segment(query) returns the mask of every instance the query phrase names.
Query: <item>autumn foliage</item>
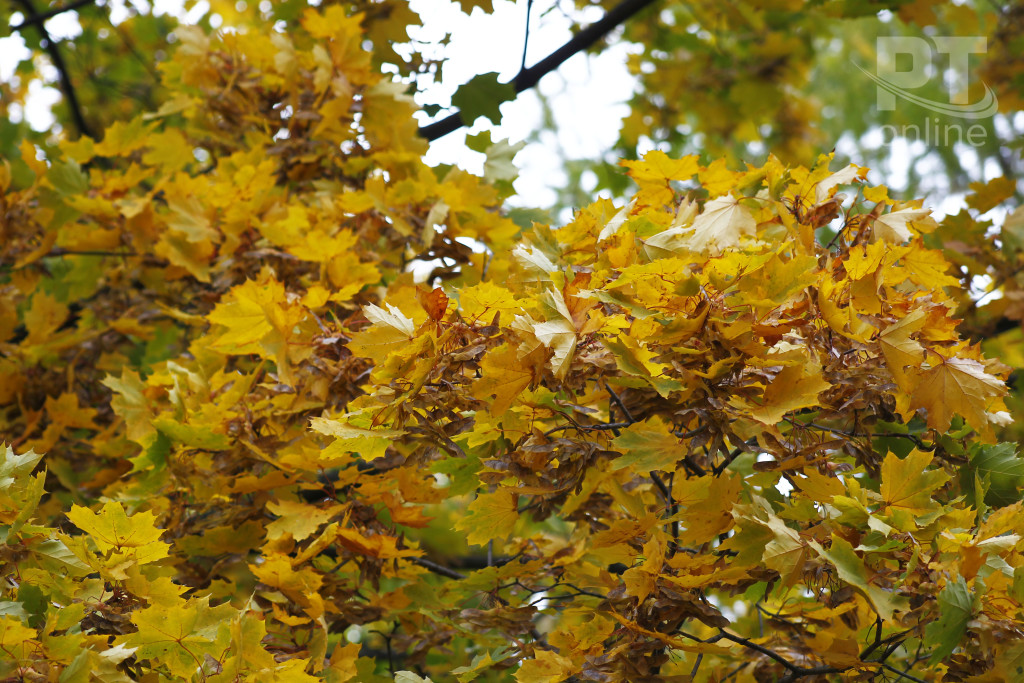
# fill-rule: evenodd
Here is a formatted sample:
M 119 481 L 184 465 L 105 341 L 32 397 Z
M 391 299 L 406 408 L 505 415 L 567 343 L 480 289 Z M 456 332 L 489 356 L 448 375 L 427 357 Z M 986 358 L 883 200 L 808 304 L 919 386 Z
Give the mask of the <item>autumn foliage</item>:
M 333 6 L 303 11 L 290 32 L 211 33 L 178 27 L 178 48 L 161 66 L 163 101 L 157 110 L 111 125 L 100 139 L 66 140 L 43 161 L 28 141 L 0 169 L 0 527 L 0 675 L 12 680 L 562 681 L 1020 680 L 1024 657 L 1023 461 L 998 436 L 1008 423 L 1006 368 L 957 332 L 963 284 L 931 237 L 946 230 L 920 202 L 893 197 L 855 165 L 830 170 L 831 155 L 791 168 L 772 156 L 756 168 L 654 152 L 621 163 L 637 188 L 627 204 L 599 199 L 561 226 L 518 226 L 502 210 L 509 178 L 424 165 L 410 98 L 377 68 L 362 44 L 367 19 Z M 509 152 L 497 142 L 485 149 L 495 170 Z M 1012 193 L 994 185 L 978 195 L 996 201 Z

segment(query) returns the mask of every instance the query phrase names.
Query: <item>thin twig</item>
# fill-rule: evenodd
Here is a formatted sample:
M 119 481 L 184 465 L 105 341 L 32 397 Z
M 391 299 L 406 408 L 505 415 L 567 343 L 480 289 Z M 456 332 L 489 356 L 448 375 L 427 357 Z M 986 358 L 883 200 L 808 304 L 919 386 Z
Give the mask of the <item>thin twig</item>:
M 530 68 L 521 70 L 513 82 L 517 94 L 534 87 L 542 77 L 553 71 L 572 56 L 590 47 L 612 30 L 643 9 L 652 4 L 655 0 L 624 0 L 599 20 L 583 29 L 562 46 Z M 459 111 L 447 117 L 419 128 L 419 135 L 429 141 L 434 141 L 466 125 Z
M 526 19 L 525 23 L 524 40 L 520 70 L 520 74 L 526 70 L 526 62 L 530 31 L 531 15 L 533 0 L 527 0 Z
M 813 422 L 803 423 L 797 422 L 789 418 L 782 418 L 795 427 L 802 428 L 813 428 L 849 438 L 868 438 L 872 439 L 881 438 L 902 438 L 912 441 L 920 450 L 927 451 L 932 451 L 936 449 L 936 444 L 926 445 L 924 441 L 915 435 L 892 432 L 866 433 L 857 433 L 845 431 L 829 427 Z
M 907 673 L 907 671 L 902 671 L 886 663 L 882 663 L 881 666 L 888 671 L 895 674 L 901 678 L 906 679 L 915 683 L 928 683 L 922 679 Z

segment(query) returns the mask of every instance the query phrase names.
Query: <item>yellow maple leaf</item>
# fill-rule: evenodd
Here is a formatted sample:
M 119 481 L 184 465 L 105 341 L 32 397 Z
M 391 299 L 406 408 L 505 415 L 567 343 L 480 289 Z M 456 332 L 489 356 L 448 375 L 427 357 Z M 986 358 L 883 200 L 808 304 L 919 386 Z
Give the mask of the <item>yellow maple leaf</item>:
M 670 203 L 674 193 L 668 182 L 672 180 L 688 180 L 700 170 L 696 154 L 677 159 L 671 159 L 661 150 L 652 150 L 645 154 L 642 161 L 624 161 L 620 164 L 629 169 L 629 174 L 641 188 L 636 198 L 637 204 L 658 206 Z
M 510 534 L 519 518 L 517 507 L 518 495 L 509 487 L 499 487 L 493 492 L 480 494 L 468 507 L 467 514 L 456 522 L 454 529 L 467 532 L 467 542 L 476 545 L 485 545 L 492 540 L 502 540 Z
M 195 673 L 197 657 L 221 655 L 227 647 L 230 637 L 229 630 L 221 625 L 228 623 L 238 611 L 228 602 L 213 608 L 209 606 L 209 595 L 201 599 L 179 600 L 175 606 L 155 606 L 131 612 L 131 619 L 138 629 L 135 633 L 120 637 L 118 644 L 136 648 L 135 654 L 141 658 L 157 658 L 175 677 L 188 678 Z
M 968 185 L 975 192 L 967 197 L 967 205 L 977 210 L 983 215 L 1014 194 L 1017 186 L 1016 179 L 1009 177 L 996 177 L 986 183 L 979 181 L 973 182 Z
M 398 538 L 381 534 L 366 535 L 355 529 L 344 528 L 337 531 L 337 543 L 355 554 L 384 559 L 393 559 L 407 557 L 420 556 L 422 552 L 414 548 L 398 548 Z
M 61 326 L 68 317 L 69 309 L 65 304 L 58 302 L 54 296 L 43 292 L 38 292 L 33 296 L 31 305 L 24 315 L 24 322 L 28 332 L 25 342 L 25 346 L 41 345 L 46 343 L 54 332 Z
M 941 469 L 928 470 L 933 458 L 932 453 L 922 452 L 915 449 L 902 459 L 892 453 L 887 454 L 882 464 L 880 491 L 885 508 L 899 508 L 914 514 L 919 514 L 937 508 L 938 504 L 931 497 L 933 492 L 949 479 L 949 475 Z
M 747 404 L 739 399 L 734 399 L 730 402 L 733 406 L 744 408 L 751 417 L 767 425 L 775 425 L 789 412 L 817 405 L 819 393 L 830 388 L 830 384 L 823 378 L 819 367 L 809 361 L 805 364 L 792 365 L 782 369 L 764 390 L 763 401 L 760 405 Z
M 358 673 L 356 663 L 361 646 L 357 643 L 347 643 L 343 646 L 338 642 L 332 652 L 327 670 L 331 680 L 342 683 L 355 677 Z
M 249 569 L 258 580 L 268 586 L 279 589 L 302 606 L 310 617 L 317 618 L 323 613 L 323 600 L 318 592 L 323 582 L 323 576 L 310 567 L 294 568 L 290 557 L 277 553 L 265 553 L 261 563 L 249 564 Z
M 852 164 L 828 176 L 817 184 L 815 198 L 818 203 L 824 202 L 835 194 L 835 188 L 841 184 L 849 184 L 865 177 L 869 169 Z
M 267 538 L 273 540 L 288 534 L 296 541 L 304 540 L 316 532 L 336 514 L 342 510 L 342 506 L 335 505 L 325 509 L 297 501 L 283 500 L 279 501 L 268 501 L 266 508 L 279 518 L 267 525 Z
M 555 683 L 566 680 L 576 669 L 571 659 L 549 650 L 541 650 L 537 649 L 534 658 L 524 661 L 515 674 L 515 678 L 518 683 Z
M 744 174 L 729 170 L 726 159 L 716 159 L 707 167 L 701 170 L 698 175 L 699 180 L 713 198 L 728 193 L 736 187 L 738 180 Z
M 916 341 L 910 338 L 911 334 L 918 332 L 926 322 L 925 313 L 921 308 L 913 311 L 885 329 L 879 336 L 879 344 L 889 369 L 900 388 L 907 393 L 913 391 L 917 377 L 916 373 L 906 373 L 906 367 L 919 368 L 925 357 L 925 349 Z
M 948 430 L 954 414 L 959 414 L 973 427 L 985 431 L 990 430 L 987 409 L 992 400 L 1006 394 L 1006 387 L 1000 379 L 987 373 L 984 365 L 978 361 L 970 358 L 953 357 L 947 358 L 933 351 L 939 362 L 929 369 L 922 371 L 912 395 L 911 407 L 926 409 L 928 426 L 943 432 Z
M 10 657 L 13 653 L 22 649 L 21 646 L 30 640 L 36 639 L 38 635 L 35 629 L 29 628 L 23 625 L 18 618 L 8 615 L 0 616 L 0 649 Z
M 221 334 L 214 343 L 215 347 L 236 354 L 260 353 L 261 349 L 259 344 L 275 330 L 268 314 L 268 309 L 284 302 L 284 290 L 282 285 L 276 281 L 260 283 L 248 280 L 246 282 L 232 289 L 208 316 L 209 321 L 226 327 L 227 331 Z
M 481 361 L 482 377 L 473 384 L 472 395 L 478 398 L 490 400 L 489 411 L 496 416 L 504 414 L 516 399 L 533 381 L 534 371 L 520 360 L 516 349 L 512 345 L 505 344 L 488 352 Z
M 511 312 L 521 313 L 522 309 L 512 292 L 491 282 L 483 282 L 476 285 L 459 290 L 458 294 L 461 311 L 464 318 L 475 320 L 486 317 L 493 317 L 494 313 L 498 312 L 504 315 Z
M 119 502 L 109 501 L 97 513 L 85 507 L 73 505 L 66 517 L 92 539 L 103 553 L 110 550 L 127 551 L 126 555 L 132 555 L 140 564 L 155 561 L 167 556 L 168 544 L 157 539 L 165 532 L 155 526 L 156 516 L 151 512 L 147 511 L 128 516 Z
M 390 304 L 386 304 L 387 310 L 372 304 L 363 308 L 364 315 L 374 325 L 353 335 L 348 347 L 354 354 L 371 359 L 381 365 L 390 353 L 400 349 L 412 341 L 415 336 L 415 325 L 412 319 L 405 316 L 401 310 Z
M 918 243 L 912 245 L 906 253 L 902 255 L 901 260 L 908 279 L 917 284 L 932 290 L 940 290 L 944 287 L 960 287 L 960 281 L 956 278 L 947 274 L 951 264 L 946 260 L 941 251 L 924 248 Z

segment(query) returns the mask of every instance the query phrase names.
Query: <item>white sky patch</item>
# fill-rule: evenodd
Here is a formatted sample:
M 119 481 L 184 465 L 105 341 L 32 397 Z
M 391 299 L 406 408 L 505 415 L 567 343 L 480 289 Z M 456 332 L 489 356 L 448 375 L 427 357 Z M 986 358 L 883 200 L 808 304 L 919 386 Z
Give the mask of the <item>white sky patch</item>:
M 554 189 L 566 181 L 561 165 L 562 155 L 572 159 L 601 157 L 616 141 L 622 118 L 629 112 L 626 104 L 636 85 L 625 64 L 632 46 L 619 43 L 598 55 L 577 54 L 542 79 L 537 88 L 548 99 L 558 133 L 541 131 L 543 112 L 540 98 L 531 90 L 500 106 L 502 120 L 497 126 L 482 118 L 473 127 L 460 129 L 432 143 L 424 161 L 429 164 L 451 163 L 475 173 L 482 173 L 483 156 L 466 148 L 466 136 L 490 129 L 493 140 L 507 139 L 514 143 L 536 137 L 514 158 L 521 175 L 514 184 L 517 194 L 510 202 L 517 205 L 548 207 L 556 201 Z M 452 41 L 441 53 L 447 58 L 440 82 L 432 85 L 416 96 L 419 103 L 448 105 L 455 90 L 478 74 L 496 72 L 504 83 L 513 80 L 521 65 L 526 17 L 525 3 L 494 0 L 494 14 L 488 15 L 479 10 L 467 17 L 449 0 L 411 0 L 410 6 L 421 15 L 424 27 L 411 32 L 414 40 L 434 43 L 450 32 Z M 535 2 L 532 11 L 526 66 L 531 66 L 572 38 L 570 17 L 590 23 L 604 14 L 595 7 L 579 13 L 568 5 L 552 9 L 553 2 Z M 422 124 L 432 120 L 423 113 L 418 117 Z M 433 120 L 443 118 L 448 112 L 443 110 Z
M 81 35 L 82 31 L 78 18 L 78 13 L 75 11 L 69 11 L 58 15 L 44 22 L 44 26 L 49 34 L 55 41 L 72 39 Z
M 25 99 L 24 116 L 33 130 L 42 132 L 50 129 L 56 124 L 56 120 L 52 113 L 52 107 L 60 101 L 62 95 L 56 88 L 45 86 L 38 81 L 34 81 L 29 84 L 29 94 Z
M 14 71 L 18 63 L 31 55 L 24 40 L 17 32 L 12 35 L 0 38 L 0 82 L 10 82 L 14 77 Z M 24 15 L 16 14 L 11 17 L 11 24 L 19 23 Z

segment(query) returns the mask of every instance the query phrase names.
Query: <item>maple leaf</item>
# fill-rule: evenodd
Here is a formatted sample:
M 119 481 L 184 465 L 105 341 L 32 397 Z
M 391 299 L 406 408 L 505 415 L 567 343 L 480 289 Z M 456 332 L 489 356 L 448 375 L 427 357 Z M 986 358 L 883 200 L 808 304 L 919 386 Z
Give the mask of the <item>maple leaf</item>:
M 877 613 L 885 620 L 891 620 L 894 612 L 905 608 L 906 600 L 870 582 L 868 572 L 863 561 L 855 552 L 853 547 L 844 539 L 833 534 L 831 547 L 827 551 L 816 542 L 810 542 L 811 547 L 815 548 L 819 555 L 825 558 L 836 568 L 839 578 L 858 589 L 866 596 Z
M 167 556 L 169 544 L 158 540 L 165 532 L 155 526 L 156 517 L 151 512 L 145 511 L 129 516 L 119 502 L 107 501 L 98 513 L 84 507 L 73 505 L 67 516 L 69 520 L 89 536 L 101 551 L 127 551 L 140 564 L 153 562 Z
M 900 388 L 907 393 L 912 392 L 916 383 L 917 373 L 906 373 L 907 368 L 920 368 L 925 357 L 925 349 L 921 344 L 910 338 L 910 335 L 920 331 L 926 322 L 925 311 L 917 309 L 886 328 L 878 337 L 880 347 L 885 357 L 889 369 Z
M 661 205 L 669 203 L 674 194 L 668 182 L 672 180 L 688 180 L 700 170 L 696 154 L 679 159 L 671 159 L 661 150 L 652 150 L 645 154 L 642 161 L 624 161 L 619 163 L 629 169 L 629 175 L 641 186 L 637 199 L 638 203 L 646 205 Z
M 494 492 L 479 494 L 468 507 L 467 514 L 456 522 L 454 529 L 467 532 L 466 540 L 473 545 L 485 545 L 492 540 L 504 540 L 512 531 L 519 518 L 517 507 L 518 495 L 509 487 L 498 487 Z
M 693 251 L 719 253 L 724 249 L 737 245 L 742 235 L 755 235 L 756 222 L 750 210 L 737 199 L 729 195 L 724 195 L 706 203 L 702 212 L 694 219 L 687 244 Z
M 924 641 L 928 647 L 934 647 L 929 662 L 934 663 L 939 662 L 953 652 L 963 637 L 974 612 L 974 599 L 963 577 L 959 575 L 956 580 L 949 583 L 938 593 L 939 619 L 926 625 Z
M 217 607 L 209 607 L 209 597 L 179 600 L 176 606 L 155 606 L 133 612 L 131 618 L 139 631 L 119 638 L 118 645 L 135 649 L 135 655 L 141 659 L 154 658 L 165 664 L 174 676 L 189 677 L 194 673 L 197 661 L 201 661 L 206 654 L 217 660 L 227 647 L 230 640 L 230 633 L 227 625 L 237 611 L 229 604 L 223 604 Z
M 1013 195 L 1016 190 L 1016 182 L 1010 177 L 997 177 L 987 182 L 971 182 L 969 186 L 973 193 L 967 197 L 967 205 L 983 214 L 989 211 Z
M 24 479 L 28 477 L 42 458 L 42 454 L 38 454 L 30 449 L 20 455 L 16 454 L 11 446 L 4 443 L 0 456 L 0 490 L 9 490 L 18 479 Z
M 915 209 L 907 208 L 877 216 L 874 221 L 874 239 L 898 244 L 909 241 L 914 238 L 914 233 L 910 230 L 910 225 L 915 222 L 922 221 L 930 216 L 931 211 L 927 209 Z
M 834 173 L 818 183 L 815 188 L 816 196 L 816 201 L 819 203 L 823 202 L 830 198 L 834 193 L 834 188 L 839 185 L 852 183 L 856 180 L 864 178 L 867 173 L 868 169 L 851 164 L 840 170 Z
M 279 518 L 267 525 L 267 537 L 271 539 L 279 538 L 288 533 L 296 541 L 304 540 L 315 533 L 336 514 L 342 510 L 342 506 L 333 506 L 327 509 L 321 509 L 311 505 L 294 501 L 283 500 L 268 502 L 267 509 Z
M 820 370 L 816 369 L 813 363 L 808 362 L 788 366 L 782 369 L 764 390 L 762 405 L 749 405 L 738 399 L 731 401 L 734 406 L 743 406 L 751 417 L 767 425 L 777 424 L 789 412 L 817 405 L 819 394 L 832 386 L 821 375 Z
M 565 317 L 550 321 L 538 322 L 528 315 L 516 316 L 511 328 L 518 331 L 529 337 L 533 337 L 542 345 L 552 350 L 552 356 L 549 363 L 556 377 L 563 378 L 569 370 L 577 344 L 577 331 L 574 326 L 572 320 Z
M 352 679 L 359 673 L 356 666 L 360 645 L 356 643 L 348 643 L 343 646 L 338 642 L 332 652 L 326 673 L 328 682 L 344 683 Z
M 68 318 L 69 310 L 67 305 L 60 302 L 54 297 L 48 294 L 41 292 L 33 296 L 31 306 L 24 317 L 24 321 L 28 330 L 27 345 L 39 345 L 44 343 L 64 322 Z
M 931 499 L 933 492 L 949 479 L 949 475 L 941 470 L 929 470 L 928 466 L 932 461 L 932 454 L 914 450 L 902 459 L 891 453 L 886 456 L 881 467 L 881 486 L 880 490 L 884 507 L 904 510 L 913 514 L 918 514 L 937 508 L 937 503 Z
M 576 670 L 571 659 L 549 650 L 541 650 L 536 653 L 534 658 L 526 660 L 515 674 L 515 678 L 518 683 L 557 683 L 564 680 Z
M 912 395 L 911 406 L 915 408 L 924 408 L 927 412 L 928 425 L 940 431 L 948 431 L 953 414 L 959 414 L 973 426 L 980 429 L 988 429 L 989 420 L 986 412 L 991 401 L 1007 392 L 1002 381 L 986 372 L 984 365 L 974 359 L 955 356 L 947 358 L 935 352 L 939 362 L 921 373 Z
M 354 335 L 348 347 L 356 354 L 372 359 L 380 365 L 386 360 L 389 353 L 398 349 L 412 341 L 415 336 L 415 323 L 398 309 L 390 304 L 386 304 L 387 310 L 372 304 L 363 308 L 364 315 L 374 325 Z
M 504 414 L 520 394 L 530 385 L 534 378 L 533 370 L 521 362 L 517 350 L 512 345 L 505 344 L 485 354 L 481 364 L 482 377 L 473 384 L 472 395 L 479 398 L 485 398 L 492 401 L 490 409 L 495 416 Z
M 0 615 L 0 648 L 9 655 L 18 652 L 22 653 L 19 659 L 24 658 L 27 641 L 34 640 L 38 637 L 36 630 L 25 626 L 15 617 L 8 615 Z
M 464 316 L 471 319 L 479 319 L 496 312 L 503 314 L 510 312 L 521 312 L 521 307 L 512 291 L 489 281 L 485 281 L 473 286 L 464 288 L 459 290 L 459 298 L 460 308 Z
M 677 380 L 664 376 L 669 366 L 652 361 L 657 354 L 648 348 L 645 342 L 641 342 L 628 335 L 620 335 L 616 340 L 606 342 L 606 346 L 615 354 L 617 366 L 624 372 L 631 375 L 644 377 L 650 384 L 663 398 L 667 398 L 670 392 L 682 389 L 683 385 Z
M 632 468 L 638 472 L 648 473 L 655 470 L 674 471 L 676 462 L 684 456 L 679 437 L 675 436 L 660 418 L 655 417 L 644 422 L 633 424 L 623 429 L 620 434 L 612 442 L 613 447 L 623 453 L 612 465 L 614 469 Z
M 263 647 L 262 643 L 267 634 L 265 621 L 246 611 L 242 610 L 233 615 L 230 625 L 230 656 L 223 666 L 223 673 L 238 675 L 249 672 L 273 670 L 278 666 L 274 656 Z
M 485 117 L 495 124 L 500 122 L 501 116 L 499 105 L 503 102 L 513 99 L 516 93 L 514 84 L 499 82 L 499 74 L 493 72 L 475 76 L 467 83 L 459 87 L 452 97 L 452 105 L 458 108 L 464 119 L 468 123 L 472 123 L 479 117 Z

